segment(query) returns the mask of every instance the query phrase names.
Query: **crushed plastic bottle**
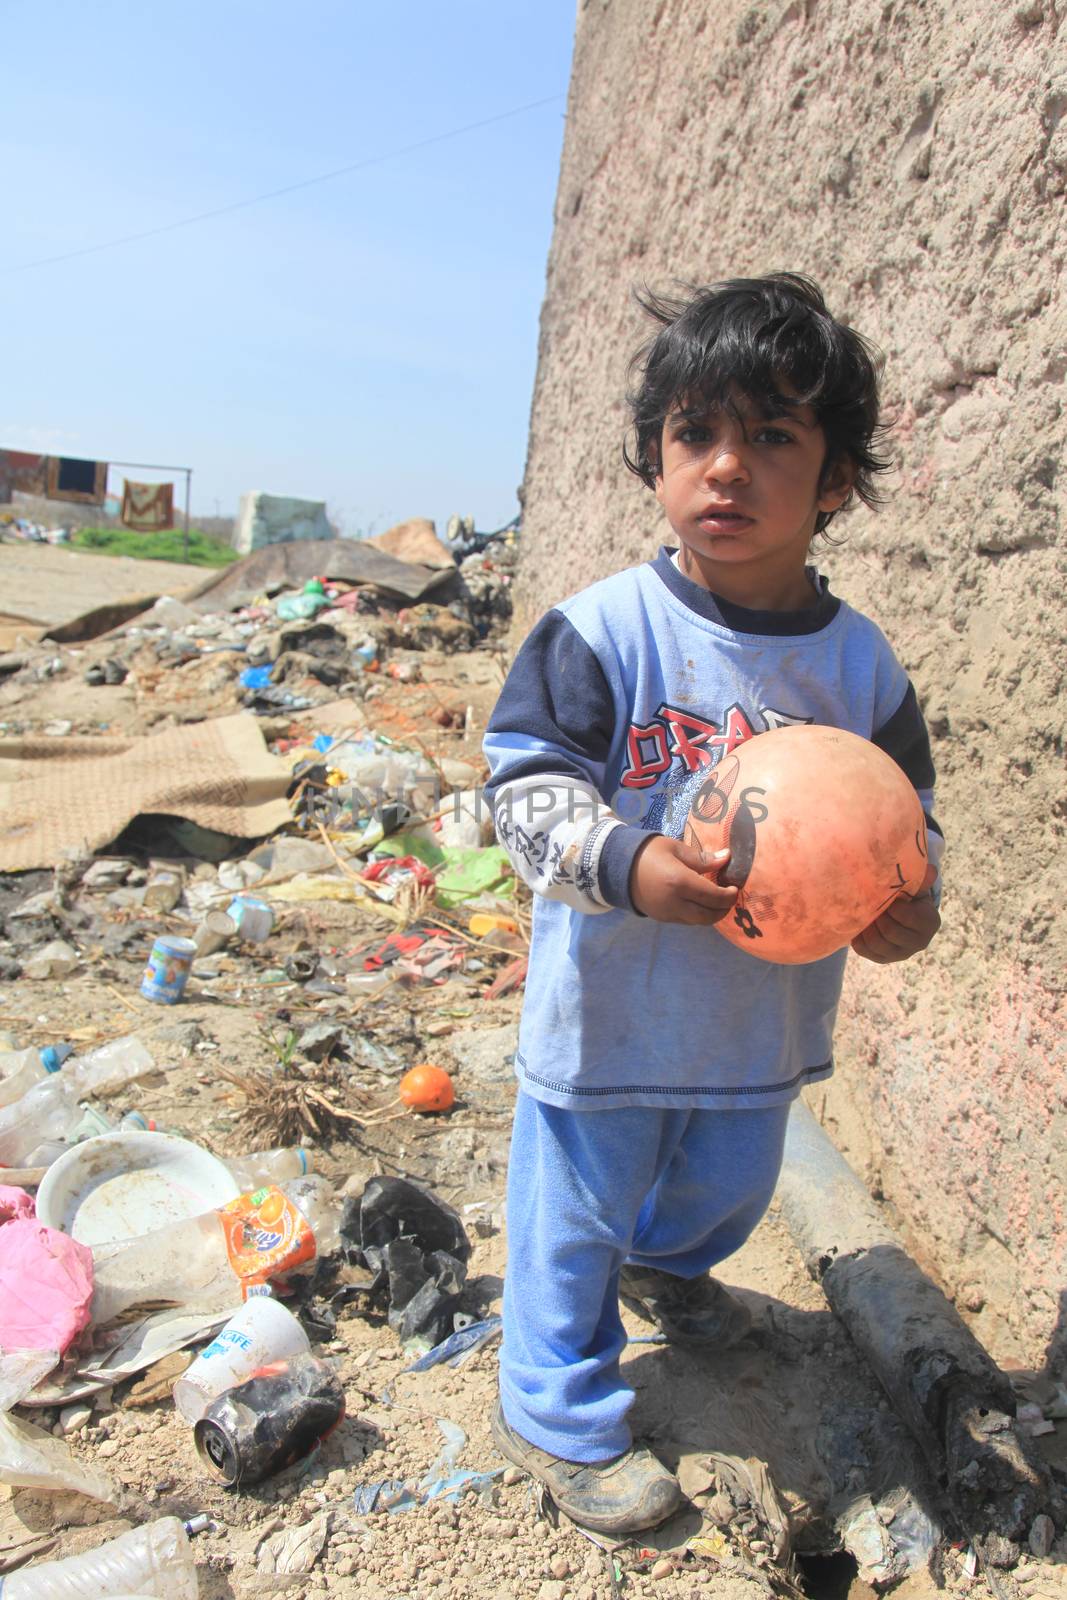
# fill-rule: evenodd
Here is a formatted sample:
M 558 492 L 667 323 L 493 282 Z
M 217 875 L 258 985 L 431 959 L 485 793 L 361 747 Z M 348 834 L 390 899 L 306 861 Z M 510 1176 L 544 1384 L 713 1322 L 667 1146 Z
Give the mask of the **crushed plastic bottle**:
M 2 1600 L 116 1600 L 121 1593 L 160 1600 L 198 1600 L 199 1590 L 193 1555 L 183 1523 L 177 1517 L 165 1517 L 119 1536 L 90 1552 L 22 1569 L 2 1579 Z
M 84 1057 L 70 1057 L 61 1071 L 36 1082 L 16 1101 L 0 1109 L 0 1165 L 18 1166 L 26 1163 L 32 1152 L 46 1142 L 67 1138 L 79 1120 L 78 1102 L 86 1095 L 115 1089 L 155 1069 L 155 1061 L 136 1036 L 130 1035 L 110 1042 Z
M 0 1055 L 0 1108 L 13 1104 L 37 1083 L 45 1079 L 58 1070 L 67 1056 L 72 1053 L 69 1045 L 46 1046 L 42 1051 L 32 1047 Z
M 71 1125 L 64 1138 L 47 1139 L 32 1150 L 26 1159 L 26 1165 L 32 1168 L 49 1167 L 74 1145 L 86 1139 L 110 1132 L 130 1132 L 159 1131 L 155 1122 L 136 1110 L 125 1113 L 117 1124 L 93 1107 L 79 1108 L 81 1114 L 79 1120 Z
M 309 1176 L 243 1194 L 227 1205 L 122 1243 L 95 1249 L 92 1324 L 107 1323 L 130 1307 L 142 1303 L 170 1304 L 205 1311 L 233 1310 L 253 1294 L 270 1293 L 270 1280 L 291 1275 L 339 1247 L 338 1209 L 329 1182 Z

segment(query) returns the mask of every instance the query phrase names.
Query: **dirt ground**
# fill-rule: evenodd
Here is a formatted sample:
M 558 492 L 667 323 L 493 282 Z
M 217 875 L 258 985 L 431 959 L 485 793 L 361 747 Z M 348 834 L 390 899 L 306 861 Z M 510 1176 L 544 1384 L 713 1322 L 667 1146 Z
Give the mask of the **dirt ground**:
M 0 547 L 0 628 L 8 617 L 22 618 L 47 627 L 61 623 L 115 599 L 138 595 L 179 594 L 204 580 L 205 568 L 123 557 L 104 557 L 58 545 L 6 540 Z
M 913 1451 L 884 1396 L 808 1274 L 775 1209 L 721 1274 L 756 1314 L 754 1331 L 733 1352 L 703 1354 L 648 1342 L 650 1329 L 627 1312 L 626 1374 L 636 1393 L 634 1430 L 681 1472 L 687 1489 L 706 1482 L 709 1451 L 765 1463 L 793 1527 L 793 1554 L 779 1563 L 766 1559 L 766 1542 L 729 1525 L 692 1549 L 702 1518 L 691 1506 L 655 1535 L 607 1552 L 540 1502 L 531 1482 L 497 1457 L 488 1430 L 496 1389 L 497 1346 L 485 1347 L 462 1365 L 414 1373 L 383 1315 L 351 1301 L 313 1347 L 334 1363 L 346 1389 L 347 1418 L 308 1461 L 282 1476 L 238 1494 L 209 1479 L 169 1394 L 173 1368 L 144 1396 L 133 1379 L 88 1398 L 89 1413 L 67 1439 L 76 1458 L 108 1471 L 123 1489 L 119 1507 L 21 1488 L 0 1490 L 0 1568 L 89 1548 L 126 1528 L 166 1514 L 212 1519 L 193 1540 L 202 1600 L 251 1600 L 265 1594 L 424 1600 L 588 1600 L 805 1593 L 823 1600 L 865 1600 L 873 1591 L 841 1549 L 841 1528 L 856 1508 L 907 1493 L 920 1506 L 934 1505 Z M 145 952 L 157 932 L 189 932 L 179 915 L 112 909 L 100 893 L 77 935 L 82 966 L 66 981 L 0 981 L 0 1026 L 20 1044 L 71 1041 L 81 1050 L 132 1030 L 151 1048 L 160 1069 L 107 1103 L 112 1116 L 135 1109 L 226 1158 L 265 1145 L 248 1131 L 250 1099 L 226 1076 L 276 1068 L 290 1031 L 327 1019 L 346 1023 L 360 1043 L 344 1070 L 350 1101 L 363 1114 L 392 1105 L 398 1076 L 415 1061 L 435 1060 L 453 1072 L 458 1103 L 447 1117 L 406 1116 L 342 1138 L 311 1139 L 316 1170 L 355 1196 L 375 1174 L 406 1176 L 427 1185 L 461 1213 L 474 1242 L 464 1306 L 477 1317 L 499 1311 L 506 1257 L 503 1198 L 520 995 L 487 996 L 500 965 L 473 959 L 439 985 L 389 989 L 366 999 L 308 992 L 277 973 L 287 954 L 301 947 L 342 957 L 363 938 L 394 925 L 353 906 L 323 901 L 283 910 L 268 943 L 219 956 L 174 1009 L 155 1006 L 138 993 Z M 58 652 L 69 671 L 43 680 L 8 682 L 0 692 L 0 719 L 31 732 L 60 716 L 84 733 L 107 723 L 131 732 L 235 708 L 233 675 L 151 693 L 135 672 L 122 686 L 87 688 L 84 667 L 115 649 L 107 640 Z M 429 653 L 426 684 L 387 681 L 364 713 L 376 728 L 476 761 L 480 734 L 501 678 L 501 655 L 486 646 L 465 654 Z M 388 1479 L 415 1483 L 430 1474 L 444 1442 L 438 1419 L 458 1425 L 466 1436 L 456 1466 L 499 1475 L 453 1503 L 429 1502 L 406 1512 L 358 1511 L 355 1492 Z M 963 1547 L 949 1547 L 936 1574 L 920 1568 L 893 1591 L 907 1600 L 983 1592 L 985 1580 L 967 1576 Z M 1063 1563 L 1024 1559 L 1001 1588 L 1043 1600 L 1067 1595 Z M 282 1574 L 271 1569 L 271 1541 L 298 1527 L 307 1534 L 310 1569 Z M 44 873 L 0 880 L 0 916 L 52 880 Z M 444 732 L 434 713 L 456 703 L 470 708 L 462 731 Z M 28 611 L 48 603 L 28 585 L 19 601 Z M 59 1408 L 32 1413 L 36 1422 L 59 1428 Z M 293 723 L 283 717 L 263 724 L 269 737 Z

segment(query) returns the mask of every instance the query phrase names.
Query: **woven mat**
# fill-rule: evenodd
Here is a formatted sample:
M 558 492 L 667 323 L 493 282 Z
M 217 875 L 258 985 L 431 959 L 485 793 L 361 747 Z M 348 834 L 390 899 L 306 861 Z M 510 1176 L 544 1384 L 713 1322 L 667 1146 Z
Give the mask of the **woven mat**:
M 285 794 L 290 778 L 287 766 L 268 752 L 256 719 L 244 713 L 172 729 L 140 740 L 96 738 L 0 739 L 0 872 L 55 867 L 69 850 L 87 854 L 111 843 L 137 815 L 156 813 L 176 815 L 212 830 L 244 838 L 264 837 L 292 820 Z

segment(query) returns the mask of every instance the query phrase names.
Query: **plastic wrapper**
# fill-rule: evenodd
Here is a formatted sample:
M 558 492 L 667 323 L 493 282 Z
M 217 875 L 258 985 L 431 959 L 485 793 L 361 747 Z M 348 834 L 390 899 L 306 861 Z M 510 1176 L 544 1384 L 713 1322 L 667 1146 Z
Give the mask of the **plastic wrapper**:
M 65 1442 L 8 1412 L 0 1415 L 0 1483 L 15 1487 L 26 1487 L 54 1492 L 73 1491 L 107 1503 L 118 1503 L 120 1488 L 105 1474 L 75 1460 Z

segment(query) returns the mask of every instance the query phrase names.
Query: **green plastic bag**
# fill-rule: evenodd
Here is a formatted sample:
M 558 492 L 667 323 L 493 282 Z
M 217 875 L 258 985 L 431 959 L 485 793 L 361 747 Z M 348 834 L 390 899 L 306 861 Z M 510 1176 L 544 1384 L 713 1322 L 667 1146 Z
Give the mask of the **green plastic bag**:
M 442 909 L 450 909 L 487 892 L 508 897 L 515 891 L 515 879 L 507 853 L 500 846 L 458 848 L 441 846 L 418 834 L 401 832 L 390 836 L 377 847 L 375 854 L 397 856 L 412 855 L 436 870 L 437 902 Z

